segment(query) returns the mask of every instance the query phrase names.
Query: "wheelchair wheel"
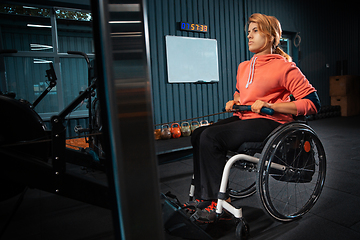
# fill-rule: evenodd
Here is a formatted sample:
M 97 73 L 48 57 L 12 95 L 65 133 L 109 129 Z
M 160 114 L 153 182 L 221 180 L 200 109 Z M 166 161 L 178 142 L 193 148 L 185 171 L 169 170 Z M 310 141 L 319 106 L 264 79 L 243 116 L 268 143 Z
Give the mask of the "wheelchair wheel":
M 318 199 L 324 185 L 326 170 L 326 156 L 322 144 L 313 129 L 302 123 L 293 123 L 277 131 L 267 142 L 262 152 L 258 166 L 259 172 L 256 180 L 259 193 L 260 200 L 266 212 L 275 219 L 283 222 L 290 221 L 300 218 L 312 208 Z M 283 169 L 276 168 L 276 166 L 283 166 Z
M 237 221 L 237 223 L 235 233 L 236 239 L 241 240 L 247 240 L 250 234 L 250 230 L 249 226 L 246 221 L 242 218 Z
M 229 185 L 228 190 L 230 197 L 237 198 L 239 199 L 248 197 L 253 195 L 256 191 L 256 173 L 255 175 L 256 168 L 256 164 L 245 161 L 240 160 L 233 164 L 230 170 L 229 179 Z

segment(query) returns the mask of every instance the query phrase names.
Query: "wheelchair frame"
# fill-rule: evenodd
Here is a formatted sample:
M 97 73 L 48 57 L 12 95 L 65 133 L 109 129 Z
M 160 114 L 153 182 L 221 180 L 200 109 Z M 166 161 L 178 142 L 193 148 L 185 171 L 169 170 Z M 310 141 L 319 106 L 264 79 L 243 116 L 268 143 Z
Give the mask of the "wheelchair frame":
M 250 229 L 242 214 L 242 208 L 237 208 L 230 203 L 226 201 L 229 197 L 229 188 L 228 190 L 230 172 L 235 164 L 240 161 L 248 163 L 256 164 L 256 189 L 259 194 L 260 201 L 263 208 L 267 214 L 276 220 L 283 222 L 289 222 L 300 218 L 312 208 L 320 196 L 325 181 L 326 169 L 326 156 L 323 146 L 314 130 L 304 122 L 295 121 L 280 126 L 273 131 L 263 143 L 260 157 L 256 157 L 241 153 L 232 156 L 227 162 L 224 168 L 219 191 L 216 213 L 218 218 L 224 209 L 231 213 L 236 218 L 236 237 L 239 239 L 247 239 Z M 247 195 L 239 198 L 250 196 L 256 191 L 249 191 Z M 193 189 L 190 193 L 190 199 L 193 195 Z M 241 170 L 248 170 L 246 167 Z M 283 151 L 288 151 L 284 155 Z

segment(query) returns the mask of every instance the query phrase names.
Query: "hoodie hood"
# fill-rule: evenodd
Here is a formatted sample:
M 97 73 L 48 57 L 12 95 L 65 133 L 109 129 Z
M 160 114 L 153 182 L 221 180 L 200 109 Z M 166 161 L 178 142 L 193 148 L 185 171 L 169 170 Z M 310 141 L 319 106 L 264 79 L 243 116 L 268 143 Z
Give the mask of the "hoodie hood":
M 246 86 L 247 89 L 251 83 L 252 85 L 255 69 L 257 67 L 259 67 L 268 63 L 275 59 L 283 60 L 286 62 L 287 62 L 286 58 L 285 58 L 278 54 L 268 54 L 266 55 L 261 55 L 259 56 L 255 55 L 251 58 L 249 68 L 250 66 L 250 69 L 248 78 Z

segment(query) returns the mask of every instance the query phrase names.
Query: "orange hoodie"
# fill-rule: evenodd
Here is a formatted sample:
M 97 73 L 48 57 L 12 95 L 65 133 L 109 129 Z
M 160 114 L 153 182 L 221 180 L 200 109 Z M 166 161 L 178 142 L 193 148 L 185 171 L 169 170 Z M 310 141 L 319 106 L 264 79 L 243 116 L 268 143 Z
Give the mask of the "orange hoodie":
M 296 65 L 295 63 L 289 62 L 283 57 L 277 54 L 271 54 L 267 55 L 255 56 L 249 61 L 246 61 L 241 63 L 238 68 L 237 77 L 236 91 L 233 95 L 240 94 L 240 105 L 251 105 L 257 100 L 261 100 L 269 103 L 290 102 L 290 94 L 292 94 L 296 100 L 294 102 L 297 108 L 297 115 L 304 115 L 313 114 L 317 112 L 315 105 L 310 99 L 302 99 L 316 90 L 309 82 Z M 281 123 L 293 121 L 292 114 L 284 114 L 275 112 L 273 116 L 260 114 L 252 112 L 238 112 L 233 115 L 238 116 L 242 119 L 265 118 L 271 119 Z

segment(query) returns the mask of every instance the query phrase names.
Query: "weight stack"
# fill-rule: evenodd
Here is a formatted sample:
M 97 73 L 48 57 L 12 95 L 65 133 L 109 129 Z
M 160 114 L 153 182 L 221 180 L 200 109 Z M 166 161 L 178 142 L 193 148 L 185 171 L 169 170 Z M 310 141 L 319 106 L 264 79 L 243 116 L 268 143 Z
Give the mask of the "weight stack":
M 352 75 L 345 75 L 341 76 L 330 76 L 330 86 L 331 106 L 341 106 L 341 116 L 352 116 L 360 114 L 360 77 Z

